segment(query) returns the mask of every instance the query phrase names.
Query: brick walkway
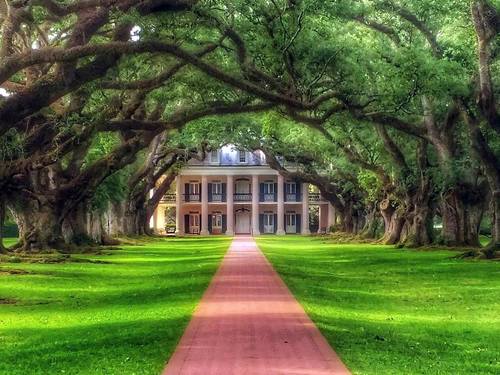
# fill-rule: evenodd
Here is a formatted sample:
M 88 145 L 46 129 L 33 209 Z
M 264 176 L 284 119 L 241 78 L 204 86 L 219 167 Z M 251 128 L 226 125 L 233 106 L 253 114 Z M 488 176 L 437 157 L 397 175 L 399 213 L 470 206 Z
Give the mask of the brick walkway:
M 164 374 L 205 375 L 257 374 L 262 375 L 275 374 L 298 375 L 349 374 L 349 372 L 298 303 L 250 237 L 236 237 L 220 268 L 203 297 L 175 352 L 164 370 Z

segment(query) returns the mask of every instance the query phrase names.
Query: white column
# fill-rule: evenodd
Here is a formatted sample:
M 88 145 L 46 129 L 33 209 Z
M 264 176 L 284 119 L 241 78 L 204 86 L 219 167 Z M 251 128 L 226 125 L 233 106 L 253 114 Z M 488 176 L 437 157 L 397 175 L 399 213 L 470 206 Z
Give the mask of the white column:
M 207 176 L 202 176 L 201 183 L 201 228 L 200 235 L 207 235 L 209 234 L 208 229 L 208 180 Z
M 157 207 L 154 212 L 153 215 L 153 231 L 154 233 L 158 233 L 158 207 Z
M 329 231 L 331 227 L 335 225 L 336 223 L 336 216 L 335 207 L 331 204 L 329 202 L 328 207 L 328 226 L 327 231 Z
M 322 233 L 322 222 L 323 210 L 323 206 L 321 203 L 318 207 L 318 228 L 317 232 L 318 234 Z
M 227 226 L 226 235 L 230 236 L 234 236 L 234 206 L 233 202 L 234 192 L 234 185 L 233 176 L 227 176 L 226 187 L 226 195 L 227 193 L 226 199 L 227 203 L 226 208 Z
M 302 187 L 302 195 L 303 193 L 302 200 L 302 228 L 301 232 L 306 235 L 310 234 L 309 225 L 309 184 L 303 182 Z
M 150 222 L 150 226 L 155 234 L 156 232 L 157 234 L 157 222 L 158 206 L 157 206 L 151 218 Z M 153 197 L 154 193 L 154 188 L 152 189 L 150 189 L 149 196 L 151 198 Z
M 283 235 L 285 234 L 284 225 L 284 180 L 283 176 L 279 175 L 278 174 L 277 205 L 277 230 L 276 234 L 279 235 Z
M 185 228 L 183 228 L 184 223 L 183 223 L 181 215 L 182 190 L 182 185 L 180 176 L 177 176 L 175 180 L 176 188 L 176 214 L 175 219 L 176 223 L 176 229 L 175 234 L 179 236 L 182 236 L 185 232 Z
M 252 232 L 253 236 L 260 235 L 259 226 L 259 184 L 258 175 L 253 175 L 252 178 Z

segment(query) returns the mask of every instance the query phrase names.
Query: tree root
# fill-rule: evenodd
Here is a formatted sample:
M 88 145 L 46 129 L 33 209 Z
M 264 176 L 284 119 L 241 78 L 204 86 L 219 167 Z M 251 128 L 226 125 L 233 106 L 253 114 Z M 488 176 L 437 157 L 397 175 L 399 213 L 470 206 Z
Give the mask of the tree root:
M 375 243 L 375 240 L 370 238 L 365 238 L 358 234 L 343 232 L 333 232 L 333 233 L 322 235 L 317 236 L 326 240 L 325 243 L 346 243 L 344 244 L 353 243 Z
M 484 248 L 468 250 L 456 256 L 457 259 L 477 259 L 496 260 L 500 260 L 500 244 L 492 244 Z

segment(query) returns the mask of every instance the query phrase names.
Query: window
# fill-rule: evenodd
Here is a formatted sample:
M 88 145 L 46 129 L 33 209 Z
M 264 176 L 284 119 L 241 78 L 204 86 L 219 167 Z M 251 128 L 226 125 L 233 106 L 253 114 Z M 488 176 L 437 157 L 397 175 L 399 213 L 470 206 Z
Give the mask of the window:
M 210 163 L 218 163 L 219 161 L 219 152 L 218 150 L 214 150 L 210 152 Z
M 213 214 L 212 217 L 212 228 L 221 228 L 222 226 L 222 214 Z
M 199 182 L 190 182 L 190 192 L 188 192 L 192 195 L 199 195 L 200 193 L 200 187 Z
M 289 194 L 296 194 L 296 183 L 294 182 L 287 182 L 286 185 L 286 192 Z
M 247 155 L 246 151 L 244 151 L 240 150 L 239 153 L 239 163 L 247 163 Z
M 251 189 L 250 188 L 250 184 L 249 180 L 243 179 L 239 179 L 237 180 L 236 181 L 235 188 L 235 192 L 238 194 L 249 194 Z
M 218 195 L 222 194 L 222 183 L 220 182 L 213 182 L 212 185 L 212 194 L 214 195 Z
M 286 226 L 296 226 L 296 215 L 293 213 L 286 215 Z
M 264 194 L 274 194 L 275 192 L 275 186 L 274 182 L 265 182 L 264 185 Z
M 270 213 L 265 213 L 264 216 L 264 225 L 267 226 L 273 226 L 274 224 L 274 214 Z

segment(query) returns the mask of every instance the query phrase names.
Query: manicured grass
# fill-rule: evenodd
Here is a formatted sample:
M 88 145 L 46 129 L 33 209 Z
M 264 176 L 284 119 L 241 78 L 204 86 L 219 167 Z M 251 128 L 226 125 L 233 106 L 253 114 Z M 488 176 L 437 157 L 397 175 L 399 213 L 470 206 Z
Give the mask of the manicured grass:
M 258 244 L 313 320 L 349 368 L 356 374 L 476 374 L 500 374 L 500 262 L 470 261 L 451 259 L 456 253 L 445 251 L 424 251 L 398 250 L 386 246 L 364 245 L 339 245 L 328 243 L 321 237 L 260 237 Z
M 76 263 L 48 264 L 0 263 L 0 374 L 57 374 L 159 374 L 181 336 L 197 303 L 217 268 L 230 242 L 230 238 L 212 237 L 208 238 L 161 239 L 143 246 L 126 246 L 121 250 L 109 251 L 109 255 L 81 255 L 76 258 L 107 263 Z M 31 274 L 13 275 L 5 273 L 7 269 L 25 270 Z

